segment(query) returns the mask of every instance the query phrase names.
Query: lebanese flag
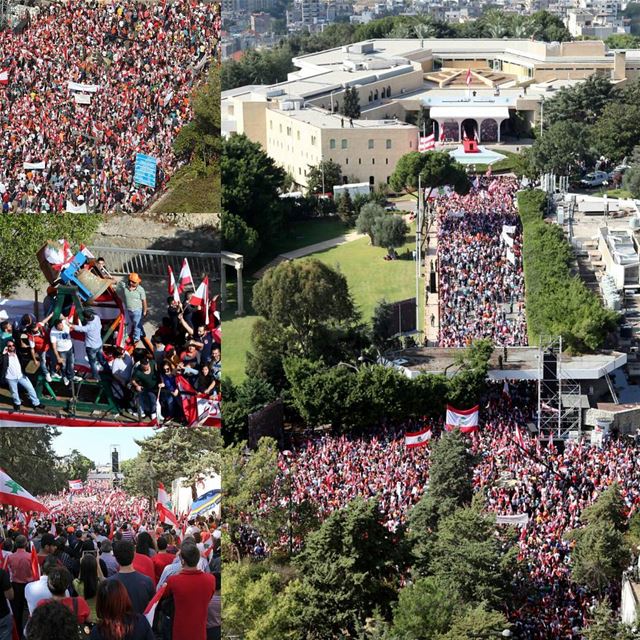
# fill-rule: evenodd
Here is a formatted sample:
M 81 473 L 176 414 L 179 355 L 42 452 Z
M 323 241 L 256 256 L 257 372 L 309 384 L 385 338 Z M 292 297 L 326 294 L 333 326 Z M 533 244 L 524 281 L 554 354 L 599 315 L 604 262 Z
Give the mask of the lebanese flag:
M 206 324 L 206 328 L 211 331 L 215 330 L 216 319 L 220 320 L 217 314 L 217 302 L 219 298 L 219 295 L 215 295 L 210 301 L 207 310 Z
M 470 85 L 472 80 L 472 76 L 470 68 L 467 69 L 466 78 L 466 83 L 468 87 Z
M 470 433 L 478 430 L 479 404 L 470 409 L 464 410 L 459 410 L 447 404 L 446 417 L 446 429 L 450 431 L 457 427 L 463 433 Z
M 167 583 L 165 582 L 157 591 L 151 600 L 148 604 L 144 612 L 145 617 L 149 623 L 152 627 L 157 607 L 165 592 L 167 588 Z
M 35 546 L 32 542 L 31 545 L 31 569 L 33 576 L 33 581 L 36 581 L 40 579 L 40 566 L 38 561 L 38 557 Z
M 419 152 L 424 152 L 435 149 L 435 136 L 433 133 L 428 136 L 424 137 L 422 135 L 419 139 Z
M 180 293 L 179 288 L 176 283 L 175 276 L 171 266 L 168 266 L 169 279 L 168 288 L 169 295 L 173 297 L 174 300 L 178 303 L 180 303 Z
M 156 508 L 160 522 L 164 522 L 173 525 L 176 529 L 180 527 L 177 518 L 171 509 L 171 502 L 163 484 L 159 482 L 158 486 L 158 490 Z
M 414 432 L 409 432 L 405 433 L 405 448 L 415 448 L 420 447 L 426 445 L 431 438 L 432 434 L 431 428 L 428 427 L 420 431 Z
M 83 483 L 81 480 L 77 479 L 76 480 L 72 480 L 68 481 L 69 489 L 70 491 L 75 492 L 82 491 L 84 488 Z
M 32 511 L 49 513 L 49 509 L 35 498 L 0 468 L 0 504 L 9 505 L 13 506 L 23 511 Z
M 222 424 L 220 407 L 218 402 L 210 399 L 208 396 L 198 395 L 196 402 L 197 417 L 193 422 L 188 425 L 191 427 L 210 427 L 221 428 Z
M 180 295 L 185 289 L 187 284 L 191 284 L 192 288 L 195 289 L 195 285 L 192 276 L 189 264 L 186 258 L 183 261 L 181 269 L 179 276 L 178 291 Z
M 206 275 L 202 282 L 197 289 L 192 295 L 189 300 L 189 304 L 195 306 L 206 307 L 209 299 L 208 291 L 209 281 Z
M 445 127 L 441 128 L 439 139 L 441 143 L 444 143 L 446 139 L 445 136 L 444 128 Z
M 9 82 L 8 74 L 8 70 L 6 69 L 0 69 L 0 85 L 6 86 Z
M 502 394 L 504 398 L 510 400 L 511 398 L 510 394 L 509 385 L 507 381 L 505 380 L 503 384 Z
M 198 417 L 198 409 L 197 407 L 198 393 L 187 379 L 180 375 L 177 375 L 175 381 L 180 393 L 184 414 L 188 425 L 190 425 L 197 421 Z

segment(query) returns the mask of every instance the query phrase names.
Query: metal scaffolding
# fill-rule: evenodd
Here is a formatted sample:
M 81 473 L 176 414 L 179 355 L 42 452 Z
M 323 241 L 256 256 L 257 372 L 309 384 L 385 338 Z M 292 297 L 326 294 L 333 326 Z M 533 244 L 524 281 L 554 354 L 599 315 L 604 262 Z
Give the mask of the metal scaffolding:
M 580 437 L 582 426 L 581 390 L 580 385 L 568 377 L 562 366 L 562 337 L 540 339 L 539 355 L 538 398 L 538 413 L 537 426 L 540 437 L 560 440 L 575 439 Z

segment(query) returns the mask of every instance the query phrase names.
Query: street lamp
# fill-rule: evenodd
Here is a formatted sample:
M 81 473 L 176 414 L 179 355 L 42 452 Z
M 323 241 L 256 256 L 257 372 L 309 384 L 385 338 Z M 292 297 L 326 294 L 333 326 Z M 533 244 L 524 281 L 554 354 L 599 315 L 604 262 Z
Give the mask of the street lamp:
M 545 95 L 541 96 L 540 111 L 540 132 L 541 136 L 543 135 L 544 117 L 544 109 Z

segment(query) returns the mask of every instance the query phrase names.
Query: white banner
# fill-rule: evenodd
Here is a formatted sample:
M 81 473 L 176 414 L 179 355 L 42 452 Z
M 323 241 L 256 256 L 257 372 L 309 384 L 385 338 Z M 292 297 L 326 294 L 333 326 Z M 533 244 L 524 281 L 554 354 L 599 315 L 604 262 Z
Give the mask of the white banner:
M 516 231 L 516 226 L 514 225 L 503 225 L 502 229 L 502 233 L 505 234 L 514 234 Z
M 24 170 L 43 170 L 47 167 L 44 161 L 39 162 L 35 163 L 29 162 L 24 162 L 23 165 Z
M 510 247 L 513 247 L 514 243 L 514 239 L 509 235 L 503 232 L 501 236 L 500 235 L 501 239 Z
M 91 103 L 91 95 L 85 94 L 75 93 L 74 95 L 74 99 L 76 104 L 86 105 L 90 105 Z
M 510 248 L 507 248 L 506 256 L 508 261 L 512 264 L 515 265 L 516 263 L 516 259 L 515 255 L 511 250 Z
M 66 213 L 88 213 L 87 208 L 87 204 L 83 203 L 80 205 L 76 205 L 71 201 L 67 200 L 66 205 Z
M 70 81 L 68 83 L 68 89 L 71 91 L 75 91 L 91 93 L 96 93 L 99 88 L 99 85 L 93 85 L 77 83 Z
M 504 524 L 518 526 L 527 526 L 529 519 L 529 515 L 525 513 L 524 514 L 508 515 L 496 515 L 496 524 Z
M 168 106 L 166 105 L 170 102 L 174 95 L 174 91 L 172 90 L 171 90 L 164 96 L 163 101 L 163 106 Z

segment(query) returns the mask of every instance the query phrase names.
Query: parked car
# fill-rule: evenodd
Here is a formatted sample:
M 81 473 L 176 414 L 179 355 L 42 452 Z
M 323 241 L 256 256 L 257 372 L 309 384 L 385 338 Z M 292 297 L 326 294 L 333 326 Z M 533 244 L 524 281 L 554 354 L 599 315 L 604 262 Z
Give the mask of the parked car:
M 581 185 L 587 187 L 599 187 L 604 185 L 610 178 L 608 173 L 604 171 L 595 171 L 585 175 L 580 181 Z

